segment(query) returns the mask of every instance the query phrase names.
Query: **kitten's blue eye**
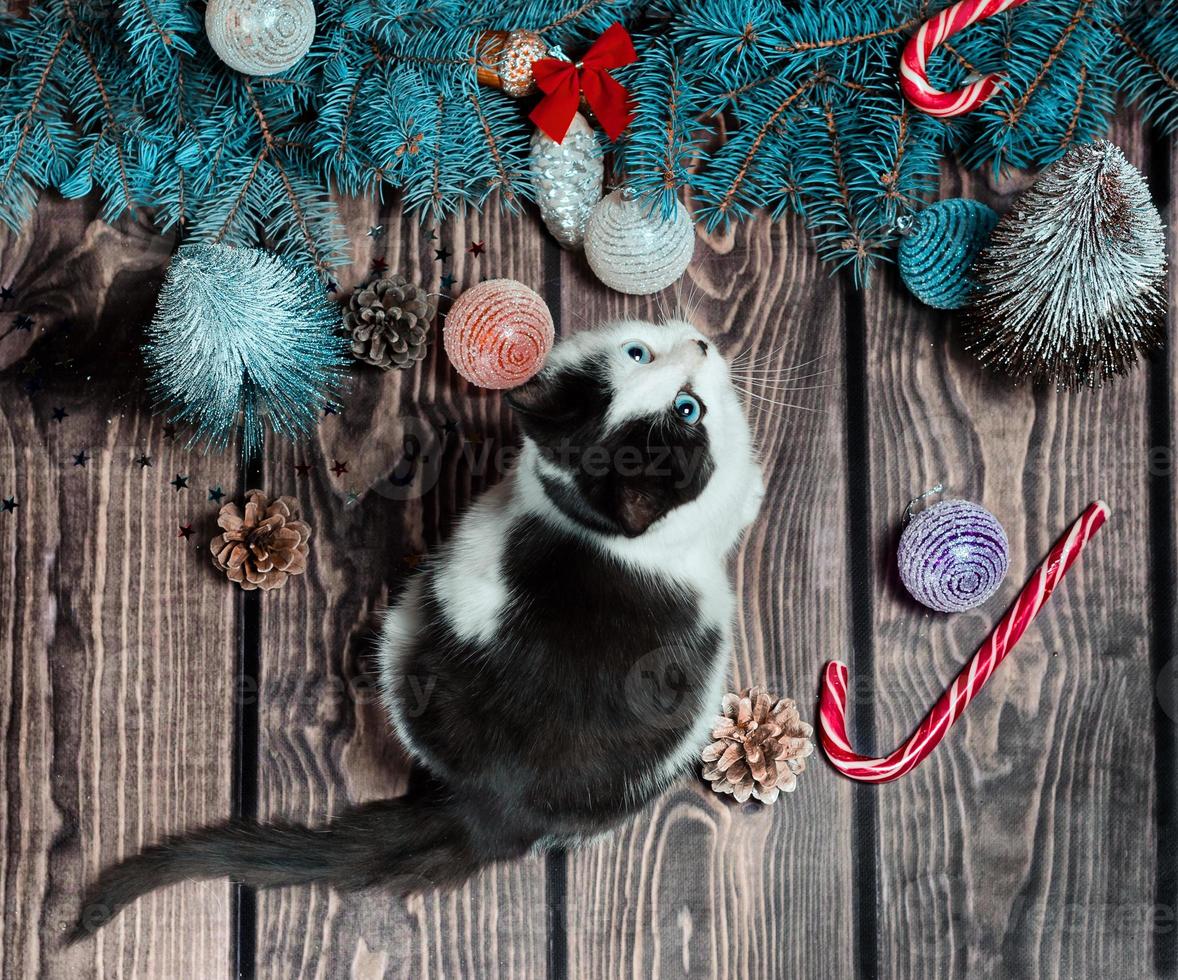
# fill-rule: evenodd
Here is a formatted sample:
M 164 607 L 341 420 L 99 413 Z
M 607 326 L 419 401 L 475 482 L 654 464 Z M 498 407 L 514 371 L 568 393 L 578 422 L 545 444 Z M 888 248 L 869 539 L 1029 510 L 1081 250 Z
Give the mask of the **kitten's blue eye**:
M 652 354 L 647 346 L 638 341 L 629 341 L 622 345 L 622 349 L 626 356 L 631 359 L 640 364 L 647 364 L 653 360 Z
M 673 403 L 674 412 L 687 423 L 693 425 L 698 422 L 702 414 L 702 405 L 696 397 L 686 392 L 679 392 Z

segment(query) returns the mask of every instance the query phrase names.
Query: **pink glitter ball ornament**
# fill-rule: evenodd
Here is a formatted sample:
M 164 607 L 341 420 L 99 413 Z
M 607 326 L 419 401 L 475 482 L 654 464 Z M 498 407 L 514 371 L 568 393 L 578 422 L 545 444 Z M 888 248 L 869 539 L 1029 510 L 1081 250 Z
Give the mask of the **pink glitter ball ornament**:
M 550 311 L 541 296 L 523 284 L 509 279 L 496 279 L 483 282 L 467 290 L 455 301 L 446 318 L 443 334 L 444 349 L 458 373 L 473 384 L 487 389 L 509 389 L 524 383 L 541 369 L 554 341 L 554 325 Z

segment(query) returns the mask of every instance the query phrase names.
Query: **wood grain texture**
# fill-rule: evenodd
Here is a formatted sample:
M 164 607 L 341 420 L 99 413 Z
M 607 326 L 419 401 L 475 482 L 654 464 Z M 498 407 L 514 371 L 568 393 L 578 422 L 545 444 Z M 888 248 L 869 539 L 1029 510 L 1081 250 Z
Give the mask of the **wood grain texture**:
M 848 644 L 843 384 L 843 312 L 839 288 L 820 269 L 798 221 L 772 223 L 760 217 L 732 233 L 699 241 L 687 281 L 654 298 L 623 297 L 600 288 L 579 256 L 565 256 L 560 297 L 567 327 L 625 316 L 662 319 L 681 305 L 730 358 L 750 348 L 766 371 L 794 367 L 788 392 L 764 387 L 747 400 L 765 466 L 767 492 L 763 509 L 733 563 L 739 613 L 730 681 L 735 689 L 759 683 L 798 701 L 804 718 L 811 718 L 822 661 Z M 713 793 L 701 781 L 685 780 L 612 838 L 568 856 L 569 977 L 585 978 L 849 976 L 853 973 L 852 925 L 851 788 L 815 759 L 796 792 L 769 808 L 738 805 Z
M 1178 976 L 1178 608 L 1174 607 L 1178 589 L 1178 506 L 1175 432 L 1178 425 L 1178 391 L 1174 390 L 1178 371 L 1178 349 L 1173 331 L 1178 319 L 1178 225 L 1178 145 L 1173 138 L 1163 141 L 1155 134 L 1149 177 L 1166 225 L 1169 266 L 1169 316 L 1166 352 L 1154 358 L 1150 370 L 1150 409 L 1151 425 L 1147 464 L 1151 488 L 1150 513 L 1153 643 L 1154 712 L 1156 745 L 1155 776 L 1157 783 L 1157 834 L 1155 862 L 1158 878 L 1154 899 L 1161 913 L 1153 937 L 1154 967 L 1159 975 Z
M 877 745 L 858 737 L 860 751 L 887 753 L 904 739 L 974 651 L 1057 537 L 1093 498 L 1111 502 L 1113 516 L 1010 657 L 931 757 L 904 779 L 878 788 L 878 973 L 885 977 L 1143 977 L 1151 975 L 1154 910 L 1154 778 L 1147 539 L 1147 371 L 1138 370 L 1099 391 L 1064 393 L 1018 388 L 983 371 L 962 350 L 951 318 L 919 308 L 889 274 L 866 297 L 871 539 L 876 574 L 871 589 L 875 623 L 873 683 L 859 697 L 874 697 Z M 949 617 L 923 610 L 899 584 L 893 556 L 906 500 L 939 481 L 955 496 L 982 502 L 1003 522 L 1011 542 L 1010 575 L 996 596 L 977 610 Z M 1004 206 L 1010 189 L 947 177 L 942 196 L 978 196 Z M 1140 167 L 1144 154 L 1139 130 L 1127 125 L 1114 136 Z
M 360 368 L 343 414 L 326 419 L 308 451 L 274 443 L 266 452 L 266 489 L 297 495 L 315 529 L 309 575 L 262 599 L 260 809 L 262 817 L 318 822 L 347 804 L 397 794 L 405 788 L 406 765 L 365 674 L 378 613 L 403 586 L 422 556 L 438 547 L 471 497 L 498 479 L 511 441 L 511 425 L 498 393 L 476 390 L 453 375 L 437 334 L 423 367 L 404 372 Z M 380 894 L 340 895 L 306 887 L 263 894 L 258 899 L 259 977 L 540 977 L 546 974 L 547 941 L 544 863 L 538 858 L 486 871 L 462 889 L 401 900 Z M 360 282 L 374 256 L 435 291 L 445 270 L 457 277 L 455 291 L 484 277 L 507 276 L 539 284 L 543 276 L 540 240 L 533 219 L 500 218 L 494 206 L 487 215 L 448 222 L 431 241 L 416 220 L 388 211 L 378 216 L 356 205 L 348 215 L 349 233 L 359 249 L 350 279 Z M 314 465 L 308 477 L 297 478 L 294 464 L 305 461 Z M 387 237 L 373 241 L 365 230 L 384 223 Z M 486 252 L 477 258 L 467 251 L 471 241 L 483 241 Z M 434 248 L 453 251 L 449 261 L 437 262 Z M 329 469 L 338 460 L 348 471 L 334 476 Z
M 143 229 L 130 225 L 113 228 L 94 219 L 94 206 L 48 204 L 21 238 L 0 234 L 0 283 L 12 286 L 15 297 L 0 308 L 3 329 L 22 313 L 35 317 L 34 329 L 15 339 L 26 359 L 0 381 L 0 498 L 16 497 L 17 510 L 0 514 L 0 728 L 5 754 L 0 773 L 0 909 L 0 977 L 226 977 L 229 966 L 229 887 L 223 882 L 169 888 L 131 908 L 96 938 L 64 951 L 59 940 L 78 909 L 80 887 L 103 865 L 168 833 L 229 816 L 234 623 L 232 596 L 196 545 L 210 536 L 210 509 L 203 486 L 237 482 L 236 460 L 198 457 L 163 436 L 160 425 L 137 399 L 142 386 L 133 369 L 134 324 L 151 305 L 159 263 Z M 168 484 L 176 473 L 188 475 L 192 490 L 177 490 Z M 195 534 L 188 542 L 177 531 L 191 521 Z M 86 380 L 97 363 L 102 363 L 102 381 Z M 140 453 L 152 456 L 151 468 L 134 464 Z M 54 422 L 55 406 L 69 414 Z

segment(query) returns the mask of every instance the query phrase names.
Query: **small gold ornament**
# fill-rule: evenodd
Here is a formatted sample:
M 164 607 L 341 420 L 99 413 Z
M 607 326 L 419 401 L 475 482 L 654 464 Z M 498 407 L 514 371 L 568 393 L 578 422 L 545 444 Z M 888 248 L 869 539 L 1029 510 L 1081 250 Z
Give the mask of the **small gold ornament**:
M 536 83 L 532 68 L 534 62 L 552 56 L 552 52 L 541 36 L 534 31 L 520 30 L 504 31 L 497 30 L 486 32 L 481 36 L 478 47 L 477 79 L 482 84 L 498 88 L 513 98 L 521 98 L 536 92 Z

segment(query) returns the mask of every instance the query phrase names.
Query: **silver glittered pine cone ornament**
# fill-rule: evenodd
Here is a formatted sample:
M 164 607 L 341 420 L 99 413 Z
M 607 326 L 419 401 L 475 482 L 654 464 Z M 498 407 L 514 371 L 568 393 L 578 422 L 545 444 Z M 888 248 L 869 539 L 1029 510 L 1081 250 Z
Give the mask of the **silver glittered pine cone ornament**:
M 352 353 L 357 359 L 382 369 L 409 368 L 428 354 L 431 324 L 436 313 L 436 301 L 415 284 L 399 275 L 375 279 L 353 292 L 343 321 L 351 335 Z
M 531 138 L 530 171 L 542 219 L 546 228 L 563 248 L 576 248 L 582 244 L 590 213 L 602 196 L 603 176 L 603 163 L 593 128 L 581 114 L 577 112 L 562 143 L 558 143 L 538 128 Z
M 1143 176 L 1114 144 L 1100 140 L 1073 147 L 1063 158 L 1046 169 L 1001 218 L 972 272 L 977 285 L 975 300 L 966 313 L 967 348 L 985 365 L 1021 379 L 1052 382 L 1061 389 L 1098 385 L 1133 366 L 1139 355 L 1162 345 L 1168 305 L 1164 228 Z

